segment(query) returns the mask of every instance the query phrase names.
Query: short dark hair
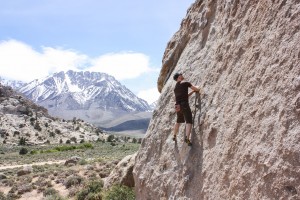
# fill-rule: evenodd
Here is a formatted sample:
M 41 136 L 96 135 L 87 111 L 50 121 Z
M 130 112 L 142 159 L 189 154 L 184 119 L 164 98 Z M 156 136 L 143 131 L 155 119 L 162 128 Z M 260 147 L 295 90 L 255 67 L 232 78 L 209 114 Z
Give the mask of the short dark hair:
M 173 77 L 174 80 L 177 81 L 177 78 L 181 75 L 183 74 L 181 73 L 175 73 Z

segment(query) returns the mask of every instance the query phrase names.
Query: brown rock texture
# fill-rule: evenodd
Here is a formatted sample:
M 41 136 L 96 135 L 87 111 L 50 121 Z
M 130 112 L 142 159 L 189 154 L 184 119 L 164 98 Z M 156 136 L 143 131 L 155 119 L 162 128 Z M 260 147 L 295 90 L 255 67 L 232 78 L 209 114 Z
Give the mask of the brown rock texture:
M 137 156 L 134 171 L 135 187 L 137 199 L 147 200 L 162 199 L 300 199 L 300 13 L 300 0 L 225 0 L 198 0 L 191 6 L 182 22 L 181 27 L 168 44 L 164 54 L 161 72 L 157 82 L 161 96 L 155 110 L 146 135 Z M 192 137 L 193 147 L 188 147 L 183 141 L 184 126 L 180 127 L 178 143 L 172 141 L 173 126 L 175 122 L 174 99 L 173 89 L 176 83 L 171 78 L 175 72 L 183 72 L 187 81 L 204 89 L 201 101 L 201 113 L 197 113 Z M 192 96 L 189 103 L 194 110 L 194 96 Z

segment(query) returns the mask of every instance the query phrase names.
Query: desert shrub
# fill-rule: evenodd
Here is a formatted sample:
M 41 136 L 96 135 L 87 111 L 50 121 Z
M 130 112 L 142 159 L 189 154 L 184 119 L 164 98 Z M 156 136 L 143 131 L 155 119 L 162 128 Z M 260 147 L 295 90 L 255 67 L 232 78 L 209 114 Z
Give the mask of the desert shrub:
M 109 135 L 107 138 L 107 142 L 112 142 L 113 138 L 114 140 L 114 135 Z
M 43 130 L 42 129 L 38 121 L 37 120 L 34 126 L 34 130 L 35 129 L 39 131 Z
M 53 194 L 55 195 L 50 195 L 45 197 L 44 200 L 63 200 L 65 199 L 58 194 Z
M 61 134 L 61 131 L 59 129 L 55 129 L 55 133 L 57 134 Z
M 30 184 L 23 184 L 22 186 L 18 186 L 18 190 L 17 194 L 23 194 L 29 192 L 31 192 L 33 190 L 33 186 Z
M 70 145 L 59 146 L 54 148 L 55 150 L 60 151 L 66 151 L 78 149 L 92 149 L 95 147 L 90 143 L 82 143 L 82 144 L 77 146 L 73 145 L 69 146 Z
M 86 165 L 88 163 L 85 159 L 81 159 L 79 162 L 79 165 Z
M 114 142 L 110 142 L 111 147 L 112 146 L 116 146 L 116 143 Z
M 38 154 L 38 151 L 36 150 L 31 150 L 30 153 L 32 155 Z
M 84 143 L 85 141 L 83 138 L 80 142 L 80 143 Z
M 43 191 L 43 195 L 44 197 L 48 196 L 52 196 L 58 194 L 58 191 L 53 188 L 48 188 Z
M 27 105 L 25 108 L 26 109 L 19 110 L 20 114 L 23 114 L 28 116 L 32 116 L 33 114 L 31 110 Z
M 25 124 L 19 124 L 19 128 L 21 128 L 25 127 Z
M 83 183 L 83 178 L 79 176 L 75 175 L 74 176 L 68 177 L 65 183 L 66 188 L 69 188 L 73 186 L 79 185 Z
M 18 144 L 21 146 L 22 146 L 26 145 L 27 139 L 23 137 L 22 136 L 19 140 Z
M 90 149 L 88 148 L 92 149 L 95 147 L 90 143 L 84 143 L 78 147 L 84 149 Z
M 26 148 L 22 147 L 19 152 L 20 155 L 24 155 L 28 153 L 28 150 Z
M 3 139 L 7 134 L 6 130 L 2 129 L 0 129 L 0 134 Z
M 49 149 L 47 150 L 41 150 L 40 153 L 55 153 L 59 151 L 55 149 Z
M 55 150 L 60 151 L 67 151 L 76 149 L 76 146 L 72 146 L 74 145 L 70 146 L 61 146 L 55 147 Z
M 67 139 L 66 144 L 70 144 L 71 142 L 72 141 L 68 140 Z
M 99 128 L 97 128 L 95 132 L 99 137 L 100 132 L 102 135 L 103 131 Z
M 90 182 L 86 185 L 83 188 L 77 195 L 76 198 L 78 200 L 101 200 L 102 198 L 100 192 L 102 191 L 103 185 L 103 181 L 93 181 L 91 182 Z
M 13 137 L 17 136 L 15 135 L 20 135 L 20 132 L 18 131 L 14 131 Z
M 135 200 L 135 195 L 133 189 L 126 186 L 120 185 L 114 185 L 106 192 L 103 199 L 106 200 Z
M 76 137 L 72 137 L 69 139 L 75 143 L 77 143 L 77 138 Z
M 62 138 L 61 140 L 60 138 L 59 143 L 62 144 L 63 142 Z
M 6 199 L 6 198 L 3 192 L 1 190 L 0 193 L 0 198 L 1 200 L 4 199 L 2 200 Z
M 89 193 L 85 199 L 88 200 L 102 200 L 103 198 L 102 199 L 102 194 L 100 193 Z
M 19 194 L 17 194 L 9 192 L 7 195 L 6 199 L 4 200 L 8 199 L 6 200 L 11 200 L 18 199 L 22 196 Z
M 137 143 L 137 139 L 135 138 L 133 138 L 132 141 L 132 143 Z
M 50 131 L 49 136 L 54 138 L 55 137 L 55 133 L 53 132 L 51 132 Z

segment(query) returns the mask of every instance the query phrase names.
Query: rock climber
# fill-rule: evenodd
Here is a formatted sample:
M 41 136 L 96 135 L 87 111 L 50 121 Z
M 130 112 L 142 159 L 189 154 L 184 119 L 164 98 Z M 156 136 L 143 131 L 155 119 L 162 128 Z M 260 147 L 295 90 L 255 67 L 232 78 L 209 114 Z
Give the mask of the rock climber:
M 175 107 L 177 115 L 177 119 L 174 128 L 173 140 L 176 141 L 176 137 L 180 126 L 180 124 L 185 122 L 186 129 L 185 138 L 185 142 L 190 146 L 192 145 L 190 137 L 192 126 L 193 121 L 192 120 L 192 113 L 189 104 L 189 96 L 190 96 L 195 92 L 200 92 L 200 89 L 194 86 L 189 82 L 183 81 L 184 79 L 182 73 L 175 73 L 173 77 L 173 79 L 177 82 L 174 89 L 175 97 L 176 102 Z M 190 87 L 193 90 L 189 93 L 187 92 Z

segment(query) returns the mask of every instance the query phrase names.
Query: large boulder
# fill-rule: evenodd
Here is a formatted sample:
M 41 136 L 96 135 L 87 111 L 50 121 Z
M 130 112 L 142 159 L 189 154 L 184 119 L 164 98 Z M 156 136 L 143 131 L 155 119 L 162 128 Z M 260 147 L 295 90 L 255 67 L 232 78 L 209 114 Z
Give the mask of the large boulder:
M 137 153 L 134 153 L 136 154 L 126 156 L 126 157 L 121 160 L 116 166 L 107 178 L 105 179 L 104 184 L 104 188 L 108 188 L 113 185 L 115 184 L 119 184 L 124 185 L 130 187 L 134 187 L 133 169 Z
M 72 157 L 66 160 L 64 164 L 66 166 L 72 166 L 77 164 L 81 159 L 81 157 L 77 156 L 72 156 Z
M 137 156 L 134 171 L 135 186 L 137 199 L 298 199 L 300 194 L 300 38 L 300 0 L 268 1 L 253 0 L 228 0 L 224 1 L 210 0 L 197 0 L 189 9 L 181 24 L 180 30 L 176 33 L 168 44 L 164 54 L 161 72 L 158 81 L 158 88 L 161 93 L 161 97 L 155 110 L 147 132 Z M 195 128 L 192 137 L 193 147 L 188 147 L 183 141 L 184 126 L 180 128 L 177 144 L 172 141 L 172 133 L 176 115 L 174 111 L 174 97 L 173 90 L 176 83 L 171 79 L 175 72 L 182 72 L 188 81 L 203 88 L 205 94 L 201 96 L 202 107 L 201 114 L 197 113 L 195 119 Z M 194 95 L 190 100 L 192 110 L 194 107 Z
M 17 172 L 17 176 L 21 176 L 29 174 L 33 172 L 33 170 L 32 166 L 28 165 L 30 166 L 24 166 L 23 169 L 22 169 Z

